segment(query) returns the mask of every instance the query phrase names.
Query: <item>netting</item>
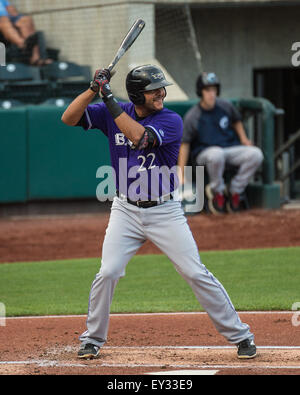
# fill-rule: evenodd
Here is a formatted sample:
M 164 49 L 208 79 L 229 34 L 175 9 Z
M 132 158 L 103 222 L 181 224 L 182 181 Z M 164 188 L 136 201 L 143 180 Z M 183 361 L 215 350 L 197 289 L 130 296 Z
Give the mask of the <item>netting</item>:
M 28 13 L 32 18 L 37 36 L 37 44 L 41 59 L 49 59 L 53 62 L 48 65 L 31 66 L 29 56 L 24 58 L 24 53 L 14 44 L 8 41 L 3 33 L 0 37 L 6 48 L 6 66 L 0 67 L 0 102 L 5 106 L 16 105 L 20 102 L 40 104 L 46 102 L 64 104 L 89 87 L 89 82 L 95 70 L 100 67 L 107 67 L 113 58 L 124 36 L 137 18 L 141 18 L 147 23 L 140 36 L 115 67 L 116 73 L 111 82 L 114 95 L 126 101 L 125 79 L 129 70 L 138 65 L 151 63 L 160 66 L 174 85 L 168 88 L 168 100 L 184 100 L 195 97 L 195 81 L 201 69 L 201 57 L 195 32 L 191 9 L 187 4 L 170 1 L 167 5 L 148 1 L 133 2 L 129 1 L 86 1 L 84 5 L 79 1 L 32 1 L 23 2 L 16 0 L 14 3 L 20 13 Z M 30 66 L 36 70 L 25 70 L 25 66 Z

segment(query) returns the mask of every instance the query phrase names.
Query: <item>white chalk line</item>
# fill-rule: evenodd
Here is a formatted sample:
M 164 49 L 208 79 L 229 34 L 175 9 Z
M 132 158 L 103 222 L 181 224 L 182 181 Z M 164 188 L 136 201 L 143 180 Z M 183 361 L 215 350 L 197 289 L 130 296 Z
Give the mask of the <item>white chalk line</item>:
M 234 364 L 230 365 L 226 364 L 199 365 L 189 364 L 143 364 L 111 363 L 87 364 L 68 362 L 63 362 L 56 360 L 50 360 L 44 359 L 42 360 L 9 361 L 0 361 L 0 365 L 36 365 L 39 367 L 60 367 L 81 368 L 79 367 L 88 368 L 102 368 L 100 367 L 114 368 L 167 368 L 165 367 L 180 369 L 226 369 L 224 368 L 233 369 L 255 369 L 300 369 L 300 365 L 287 365 L 283 366 L 273 365 L 245 364 L 240 365 Z M 210 350 L 231 349 L 235 349 L 235 346 L 171 346 L 167 345 L 165 346 L 103 346 L 103 349 L 193 349 Z M 256 349 L 272 349 L 283 350 L 300 349 L 300 346 L 260 346 Z
M 166 345 L 168 346 L 103 346 L 103 349 L 192 349 L 209 350 L 214 349 L 218 350 L 223 349 L 236 349 L 236 346 L 182 346 L 172 346 Z M 283 350 L 288 349 L 286 350 L 293 349 L 300 349 L 300 346 L 257 346 L 257 349 L 276 349 Z
M 171 368 L 182 369 L 180 368 L 193 369 L 248 369 L 300 369 L 300 366 L 288 365 L 287 366 L 267 365 L 263 366 L 254 364 L 248 365 L 193 365 L 172 365 L 168 364 L 167 366 Z M 85 367 L 83 368 L 95 367 L 95 365 L 89 365 L 78 363 L 66 363 L 50 360 L 32 360 L 28 361 L 0 361 L 0 365 L 33 365 L 35 364 L 40 367 Z M 235 349 L 235 346 L 127 346 L 105 346 L 102 348 L 109 349 L 127 348 L 130 349 L 203 349 Z M 199 312 L 171 312 L 143 313 L 112 313 L 110 317 L 141 316 L 196 315 L 207 315 L 205 311 Z M 100 365 L 96 365 L 96 367 L 120 368 L 165 368 L 167 364 L 115 364 L 103 363 Z M 5 317 L 9 320 L 43 319 L 62 318 L 86 318 L 86 315 L 50 315 L 46 316 L 31 316 Z M 295 311 L 239 311 L 238 314 L 254 315 L 273 314 L 281 314 L 279 315 L 293 314 Z M 257 346 L 257 349 L 279 349 L 283 350 L 294 349 L 300 349 L 300 346 Z
M 167 312 L 145 313 L 114 313 L 110 314 L 111 317 L 115 317 L 138 316 L 153 316 L 186 315 L 208 315 L 204 310 L 199 312 Z M 41 319 L 64 318 L 86 318 L 86 315 L 48 315 L 44 316 L 24 316 L 10 317 L 6 317 L 6 320 L 29 319 Z M 237 311 L 238 314 L 260 315 L 275 314 L 294 314 L 296 311 Z

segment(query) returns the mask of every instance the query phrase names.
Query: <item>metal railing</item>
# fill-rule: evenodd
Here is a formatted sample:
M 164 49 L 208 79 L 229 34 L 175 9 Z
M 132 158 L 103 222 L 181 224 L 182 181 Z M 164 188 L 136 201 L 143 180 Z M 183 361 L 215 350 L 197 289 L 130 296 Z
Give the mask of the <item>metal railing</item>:
M 286 142 L 282 143 L 274 154 L 274 158 L 276 162 L 277 166 L 278 177 L 278 181 L 282 183 L 282 193 L 284 202 L 288 202 L 295 189 L 295 179 L 294 174 L 297 169 L 300 168 L 300 159 L 295 160 L 294 150 L 295 148 L 295 144 L 300 138 L 300 128 L 298 131 L 292 134 Z M 278 131 L 282 133 L 282 130 Z

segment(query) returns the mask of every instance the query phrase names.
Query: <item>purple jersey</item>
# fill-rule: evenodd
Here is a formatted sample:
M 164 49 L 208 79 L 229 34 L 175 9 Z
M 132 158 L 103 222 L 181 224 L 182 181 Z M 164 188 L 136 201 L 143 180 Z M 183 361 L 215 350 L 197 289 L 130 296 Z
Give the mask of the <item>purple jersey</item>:
M 151 128 L 154 132 L 157 139 L 156 145 L 152 148 L 148 148 L 141 150 L 135 150 L 131 148 L 131 143 L 118 128 L 108 111 L 104 103 L 99 103 L 88 106 L 79 124 L 86 130 L 93 129 L 99 129 L 108 137 L 111 161 L 113 167 L 116 175 L 116 188 L 123 194 L 127 196 L 132 200 L 154 200 L 171 192 L 178 186 L 178 180 L 176 172 L 177 159 L 181 142 L 183 127 L 183 123 L 181 118 L 177 113 L 165 108 L 142 119 L 136 119 L 134 103 L 119 103 L 123 110 L 130 116 L 144 126 Z

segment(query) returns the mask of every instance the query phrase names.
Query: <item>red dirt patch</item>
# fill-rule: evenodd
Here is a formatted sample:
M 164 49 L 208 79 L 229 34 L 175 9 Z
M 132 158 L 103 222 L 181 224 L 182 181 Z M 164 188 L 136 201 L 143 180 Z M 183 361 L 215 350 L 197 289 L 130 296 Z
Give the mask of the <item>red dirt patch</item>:
M 109 217 L 109 213 L 88 215 L 74 215 L 39 217 L 12 219 L 0 219 L 0 262 L 32 261 L 92 257 L 100 257 L 102 244 Z M 200 251 L 209 250 L 219 250 L 273 247 L 300 246 L 300 210 L 251 210 L 232 215 L 215 216 L 204 214 L 187 217 L 190 226 Z M 138 254 L 161 253 L 159 249 L 148 241 L 139 250 Z
M 5 326 L 0 328 L 0 374 L 99 374 L 103 375 L 142 374 L 152 371 L 176 370 L 184 366 L 194 369 L 224 365 L 217 374 L 300 374 L 299 350 L 292 349 L 260 348 L 262 346 L 296 346 L 300 344 L 300 329 L 291 324 L 291 314 L 241 314 L 242 319 L 249 324 L 256 337 L 259 353 L 258 357 L 245 363 L 236 359 L 236 350 L 225 348 L 220 350 L 180 349 L 141 349 L 140 346 L 228 346 L 227 342 L 218 334 L 206 314 L 127 316 L 112 316 L 108 340 L 99 360 L 80 362 L 76 357 L 79 335 L 85 328 L 85 317 L 8 319 Z M 34 261 L 91 257 L 101 256 L 101 248 L 110 213 L 89 215 L 72 215 L 25 218 L 0 218 L 0 262 Z M 188 217 L 188 221 L 200 251 L 293 246 L 300 246 L 300 210 L 250 210 L 234 215 L 215 216 L 203 214 Z M 146 242 L 139 252 L 140 254 L 161 253 L 152 243 Z M 126 347 L 133 346 L 137 349 L 118 349 L 109 347 Z
M 16 318 L 7 320 L 6 326 L 0 328 L 0 374 L 132 374 L 144 374 L 148 372 L 184 369 L 217 369 L 219 374 L 238 374 L 295 374 L 300 372 L 299 349 L 286 349 L 268 348 L 268 346 L 298 346 L 300 341 L 300 330 L 291 324 L 291 313 L 274 313 L 260 314 L 240 313 L 241 319 L 249 324 L 256 337 L 258 348 L 258 357 L 252 360 L 242 361 L 236 358 L 236 349 L 230 346 L 223 337 L 219 335 L 206 314 L 134 315 L 111 315 L 108 343 L 101 350 L 99 359 L 88 361 L 79 360 L 76 356 L 79 344 L 78 337 L 85 328 L 85 317 Z M 199 349 L 190 346 L 225 346 L 218 349 Z M 7 340 L 14 338 L 13 342 Z

